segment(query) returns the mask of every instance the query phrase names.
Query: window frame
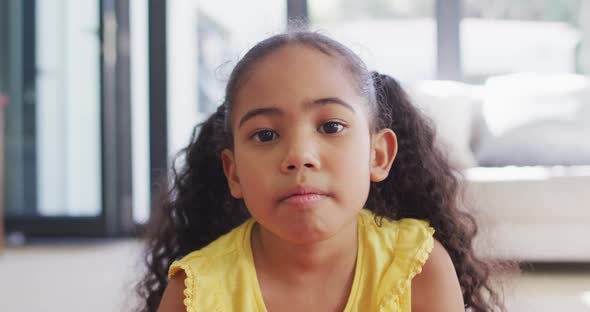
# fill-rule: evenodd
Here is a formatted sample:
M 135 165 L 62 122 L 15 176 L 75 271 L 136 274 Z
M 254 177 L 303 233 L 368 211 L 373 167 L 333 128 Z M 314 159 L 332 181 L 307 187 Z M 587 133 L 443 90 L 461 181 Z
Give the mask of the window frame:
M 100 214 L 91 217 L 63 216 L 47 216 L 35 215 L 37 210 L 37 189 L 25 186 L 36 185 L 36 168 L 29 168 L 28 181 L 22 188 L 30 190 L 24 197 L 28 200 L 23 206 L 32 214 L 18 215 L 10 215 L 5 212 L 5 229 L 7 233 L 18 233 L 34 240 L 40 237 L 91 237 L 124 236 L 131 235 L 137 231 L 132 218 L 131 155 L 129 52 L 124 48 L 129 45 L 129 0 L 98 0 L 99 21 L 100 71 L 99 84 L 100 94 L 101 128 L 102 204 Z M 35 12 L 36 0 L 11 1 L 15 5 L 9 14 L 17 17 L 10 37 L 14 41 L 11 45 L 22 52 L 22 58 L 14 67 L 17 76 L 22 74 L 21 87 L 15 94 L 24 100 L 26 93 L 35 92 L 36 68 L 35 24 L 36 20 Z M 108 48 L 114 54 L 116 62 L 105 62 L 105 52 Z M 105 17 L 114 19 L 117 28 L 105 28 Z M 35 114 L 28 112 L 32 123 L 35 124 Z M 33 102 L 28 104 L 35 109 L 34 97 L 30 97 Z M 30 127 L 34 138 L 34 127 Z M 14 55 L 21 55 L 15 51 Z

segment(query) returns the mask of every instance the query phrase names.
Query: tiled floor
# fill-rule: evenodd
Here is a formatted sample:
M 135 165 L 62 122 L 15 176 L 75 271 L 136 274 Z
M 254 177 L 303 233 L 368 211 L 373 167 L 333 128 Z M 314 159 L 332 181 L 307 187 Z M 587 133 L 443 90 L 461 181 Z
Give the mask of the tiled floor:
M 55 246 L 39 245 L 8 249 L 0 257 L 0 311 L 6 312 L 21 311 L 88 311 L 130 311 L 133 304 L 133 280 L 138 274 L 138 257 L 141 247 L 137 241 L 131 240 L 110 241 L 87 244 L 63 244 Z M 547 311 L 570 312 L 590 312 L 590 270 L 582 268 L 575 270 L 554 270 L 526 273 L 514 278 L 512 283 L 506 291 L 509 311 L 522 312 L 543 312 Z

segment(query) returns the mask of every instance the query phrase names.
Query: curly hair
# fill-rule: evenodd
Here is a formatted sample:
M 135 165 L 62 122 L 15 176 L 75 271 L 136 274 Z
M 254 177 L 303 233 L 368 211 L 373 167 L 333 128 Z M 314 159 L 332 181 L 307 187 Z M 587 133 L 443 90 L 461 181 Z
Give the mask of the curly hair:
M 503 297 L 492 279 L 498 268 L 494 263 L 481 259 L 474 253 L 473 242 L 477 229 L 476 220 L 461 206 L 462 190 L 458 171 L 451 166 L 446 156 L 435 144 L 435 130 L 431 123 L 411 102 L 408 96 L 396 80 L 388 76 L 368 71 L 360 58 L 344 45 L 320 33 L 305 31 L 291 31 L 268 38 L 257 44 L 236 64 L 227 84 L 225 101 L 214 114 L 194 129 L 189 144 L 182 152 L 184 163 L 178 172 L 173 165 L 173 186 L 165 190 L 148 232 L 145 256 L 147 271 L 137 288 L 142 304 L 139 311 L 156 311 L 167 283 L 167 271 L 172 262 L 195 250 L 202 248 L 250 218 L 242 200 L 231 197 L 223 171 L 220 155 L 223 149 L 233 147 L 232 131 L 229 123 L 235 94 L 259 61 L 272 52 L 289 44 L 300 44 L 339 59 L 357 83 L 359 93 L 367 99 L 372 131 L 390 127 L 398 137 L 398 154 L 387 178 L 379 183 L 372 182 L 365 207 L 378 217 L 391 219 L 412 218 L 427 220 L 436 231 L 435 238 L 445 247 L 453 262 L 461 288 L 465 307 L 474 311 L 504 311 Z

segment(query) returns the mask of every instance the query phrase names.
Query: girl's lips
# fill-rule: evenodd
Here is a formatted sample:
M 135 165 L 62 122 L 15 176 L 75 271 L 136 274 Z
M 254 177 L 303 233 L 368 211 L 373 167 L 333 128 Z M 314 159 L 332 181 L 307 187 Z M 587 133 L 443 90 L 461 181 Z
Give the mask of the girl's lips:
M 302 206 L 313 204 L 322 200 L 326 198 L 327 196 L 325 195 L 313 193 L 309 193 L 305 194 L 296 194 L 283 199 L 283 202 L 288 204 Z

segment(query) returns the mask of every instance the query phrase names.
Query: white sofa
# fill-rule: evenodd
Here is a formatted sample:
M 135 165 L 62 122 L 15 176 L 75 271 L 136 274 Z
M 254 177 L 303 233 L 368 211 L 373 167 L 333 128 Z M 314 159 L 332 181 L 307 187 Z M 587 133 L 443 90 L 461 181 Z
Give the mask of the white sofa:
M 573 166 L 571 167 L 515 167 L 493 168 L 470 168 L 464 172 L 467 182 L 467 200 L 475 207 L 481 230 L 478 240 L 478 248 L 484 254 L 498 258 L 520 260 L 535 262 L 590 262 L 590 166 Z
M 426 81 L 408 87 L 413 100 L 434 121 L 441 146 L 446 149 L 452 163 L 461 170 L 465 179 L 467 207 L 472 207 L 481 227 L 476 242 L 477 249 L 487 257 L 535 262 L 590 262 L 590 112 L 590 79 L 582 76 L 564 75 L 516 74 L 489 79 L 484 86 L 475 86 L 446 81 Z

